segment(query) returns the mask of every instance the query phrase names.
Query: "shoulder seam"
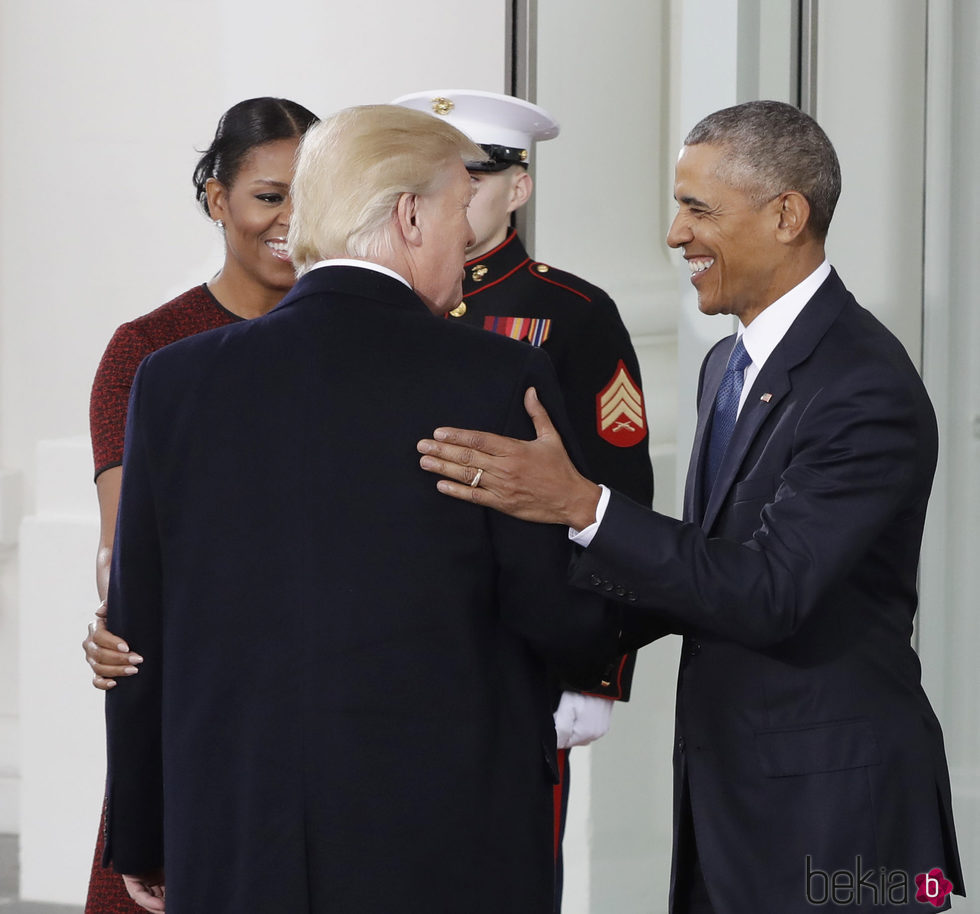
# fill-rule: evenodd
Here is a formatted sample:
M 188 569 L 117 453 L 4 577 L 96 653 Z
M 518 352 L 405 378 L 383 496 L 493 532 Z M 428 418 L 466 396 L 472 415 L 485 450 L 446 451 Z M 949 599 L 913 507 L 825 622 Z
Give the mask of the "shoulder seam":
M 589 302 L 593 301 L 592 297 L 563 283 L 557 281 L 533 269 L 534 266 L 542 262 L 532 261 L 528 261 L 528 271 L 533 277 L 556 286 L 564 289 L 576 295 Z M 549 270 L 552 269 L 549 265 Z

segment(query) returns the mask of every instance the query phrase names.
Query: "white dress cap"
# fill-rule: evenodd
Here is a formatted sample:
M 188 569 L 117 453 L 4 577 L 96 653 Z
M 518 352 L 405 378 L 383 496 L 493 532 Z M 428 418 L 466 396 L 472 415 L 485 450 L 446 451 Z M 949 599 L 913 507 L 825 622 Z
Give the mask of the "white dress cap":
M 504 167 L 515 163 L 528 164 L 533 142 L 551 139 L 558 135 L 560 128 L 558 123 L 549 113 L 539 106 L 513 96 L 476 90 L 439 89 L 408 94 L 395 99 L 392 104 L 427 112 L 446 120 L 482 147 L 500 147 L 486 150 Z

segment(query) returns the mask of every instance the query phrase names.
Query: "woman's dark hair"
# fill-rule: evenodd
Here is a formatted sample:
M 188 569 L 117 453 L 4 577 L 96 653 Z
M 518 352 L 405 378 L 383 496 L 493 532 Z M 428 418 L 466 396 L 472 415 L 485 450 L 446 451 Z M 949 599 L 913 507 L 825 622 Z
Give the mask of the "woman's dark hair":
M 205 185 L 209 178 L 214 178 L 227 188 L 231 187 L 245 159 L 254 148 L 277 140 L 301 137 L 311 125 L 317 122 L 317 116 L 302 106 L 286 98 L 259 97 L 240 102 L 228 109 L 220 118 L 213 141 L 200 159 L 194 171 L 193 178 L 197 198 L 206 215 L 210 216 Z

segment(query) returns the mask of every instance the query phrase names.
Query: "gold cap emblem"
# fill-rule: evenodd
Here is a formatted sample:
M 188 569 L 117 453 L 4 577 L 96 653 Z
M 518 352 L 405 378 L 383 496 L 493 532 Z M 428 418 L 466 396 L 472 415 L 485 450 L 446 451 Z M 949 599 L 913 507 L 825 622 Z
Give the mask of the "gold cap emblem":
M 519 155 L 522 162 L 527 161 L 528 157 L 528 151 L 525 149 L 521 149 Z
M 486 276 L 490 269 L 486 265 L 480 264 L 472 268 L 471 274 L 473 281 L 479 282 Z
M 432 99 L 432 109 L 435 114 L 444 116 L 449 114 L 454 109 L 455 105 L 450 99 L 443 97 L 436 97 Z
M 456 308 L 452 309 L 449 313 L 452 317 L 461 317 L 465 315 L 467 310 L 467 306 L 464 300 Z

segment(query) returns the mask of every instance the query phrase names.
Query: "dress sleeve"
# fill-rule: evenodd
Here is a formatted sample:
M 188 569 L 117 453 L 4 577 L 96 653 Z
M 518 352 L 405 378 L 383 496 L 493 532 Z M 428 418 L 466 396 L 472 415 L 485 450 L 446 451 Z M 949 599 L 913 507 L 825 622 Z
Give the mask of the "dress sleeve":
M 154 348 L 144 334 L 128 322 L 117 329 L 105 350 L 94 379 L 90 401 L 90 431 L 93 450 L 95 478 L 105 470 L 122 464 L 126 417 L 130 391 L 137 369 L 142 361 Z

